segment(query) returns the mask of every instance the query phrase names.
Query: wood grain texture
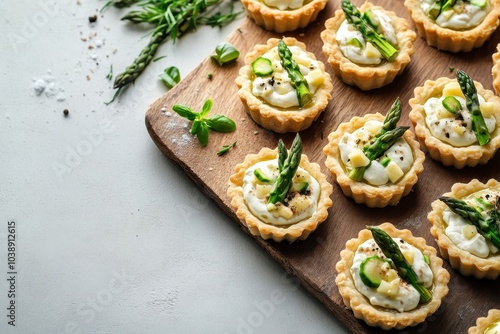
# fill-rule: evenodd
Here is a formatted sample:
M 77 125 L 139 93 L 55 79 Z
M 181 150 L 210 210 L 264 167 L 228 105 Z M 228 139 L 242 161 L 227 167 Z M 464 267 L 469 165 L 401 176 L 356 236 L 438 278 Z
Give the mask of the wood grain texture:
M 230 201 L 226 194 L 229 176 L 233 173 L 236 164 L 243 161 L 246 154 L 258 152 L 262 147 L 276 147 L 279 137 L 289 146 L 295 134 L 279 135 L 259 127 L 247 116 L 239 99 L 234 81 L 243 62 L 243 55 L 252 50 L 255 44 L 265 44 L 268 38 L 282 36 L 262 29 L 247 18 L 227 39 L 242 53 L 237 62 L 221 68 L 210 60 L 209 56 L 175 87 L 152 104 L 146 114 L 146 126 L 153 140 L 162 152 L 181 166 L 188 176 L 207 194 L 237 223 L 241 224 L 230 206 Z M 292 275 L 353 333 L 372 333 L 387 332 L 369 326 L 355 318 L 345 307 L 335 284 L 335 265 L 347 240 L 357 236 L 358 231 L 368 224 L 379 224 L 389 220 L 400 229 L 409 228 L 415 235 L 424 237 L 430 245 L 437 246 L 429 231 L 430 227 L 426 217 L 431 208 L 430 203 L 443 193 L 449 191 L 454 182 L 468 182 L 474 177 L 484 182 L 493 177 L 499 179 L 500 153 L 486 165 L 459 170 L 448 168 L 426 157 L 425 168 L 412 192 L 395 207 L 370 209 L 344 196 L 338 186 L 334 183 L 333 204 L 329 211 L 329 218 L 307 240 L 293 244 L 269 242 L 252 236 L 256 242 Z M 405 72 L 390 85 L 376 90 L 365 92 L 345 84 L 334 76 L 322 52 L 322 42 L 319 36 L 324 27 L 324 23 L 340 5 L 340 0 L 330 0 L 318 19 L 306 29 L 286 34 L 306 43 L 308 50 L 314 52 L 319 60 L 324 62 L 333 79 L 332 101 L 313 126 L 301 133 L 304 145 L 303 150 L 310 160 L 319 163 L 332 184 L 333 179 L 324 165 L 325 157 L 321 150 L 327 143 L 327 136 L 342 122 L 347 121 L 354 116 L 377 112 L 385 114 L 397 96 L 402 100 L 403 113 L 400 123 L 410 125 L 408 100 L 412 97 L 414 87 L 423 85 L 425 80 L 443 76 L 454 77 L 450 67 L 463 69 L 476 80 L 482 82 L 486 89 L 492 89 L 491 57 L 500 39 L 498 30 L 483 47 L 468 53 L 452 54 L 431 48 L 419 37 L 415 43 L 415 52 Z M 477 317 L 485 316 L 490 308 L 499 308 L 495 290 L 499 282 L 464 277 L 450 268 L 445 261 L 445 267 L 451 273 L 450 292 L 439 310 L 424 323 L 402 331 L 409 333 L 466 333 L 468 328 L 474 325 Z M 225 114 L 237 122 L 237 130 L 229 134 L 210 133 L 209 145 L 203 149 L 189 133 L 190 124 L 172 112 L 172 104 L 185 104 L 199 111 L 207 97 L 214 100 L 213 113 Z M 401 0 L 374 1 L 374 3 L 396 12 L 400 17 L 409 18 Z M 216 152 L 223 146 L 236 140 L 238 145 L 223 157 L 217 157 Z M 214 74 L 211 80 L 206 76 L 210 73 Z

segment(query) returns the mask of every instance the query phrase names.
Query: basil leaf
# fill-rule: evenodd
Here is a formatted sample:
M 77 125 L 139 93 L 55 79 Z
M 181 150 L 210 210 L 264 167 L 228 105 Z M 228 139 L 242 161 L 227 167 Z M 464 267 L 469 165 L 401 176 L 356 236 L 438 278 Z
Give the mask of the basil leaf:
M 206 120 L 206 123 L 210 129 L 219 132 L 232 132 L 236 130 L 236 126 L 235 122 L 231 119 L 223 115 L 216 114 Z
M 240 53 L 239 52 L 232 44 L 223 42 L 217 45 L 215 50 L 215 54 L 211 56 L 212 59 L 216 61 L 219 65 L 219 66 L 223 66 L 225 64 L 235 60 L 239 57 Z
M 192 121 L 199 115 L 190 108 L 186 106 L 176 104 L 172 106 L 172 109 L 178 114 L 182 117 L 187 118 L 188 120 Z
M 200 122 L 196 132 L 197 137 L 202 147 L 205 147 L 208 143 L 208 137 L 209 133 L 208 131 L 208 127 L 205 123 L 201 122 Z
M 169 89 L 173 88 L 176 84 L 180 82 L 181 78 L 180 77 L 180 73 L 177 67 L 173 66 L 166 68 L 163 73 L 159 76 L 160 79 L 168 89 Z
M 211 99 L 207 99 L 204 104 L 201 111 L 200 115 L 203 119 L 209 113 L 211 109 L 213 104 Z
M 197 119 L 193 121 L 192 126 L 190 131 L 193 135 L 197 134 L 198 129 L 200 125 L 203 122 L 198 119 Z

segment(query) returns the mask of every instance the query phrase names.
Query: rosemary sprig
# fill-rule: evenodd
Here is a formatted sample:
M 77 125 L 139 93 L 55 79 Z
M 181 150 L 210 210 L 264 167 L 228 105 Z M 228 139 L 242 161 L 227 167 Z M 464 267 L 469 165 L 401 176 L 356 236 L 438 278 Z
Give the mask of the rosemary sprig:
M 217 155 L 220 156 L 224 155 L 231 149 L 236 146 L 237 141 L 234 141 L 232 144 L 224 145 L 223 146 L 218 152 L 217 150 Z
M 142 50 L 138 56 L 123 72 L 116 76 L 113 87 L 116 91 L 114 97 L 109 103 L 113 102 L 123 89 L 136 80 L 152 60 L 160 45 L 170 37 L 173 43 L 187 32 L 195 30 L 200 25 L 208 25 L 213 27 L 217 26 L 222 27 L 233 21 L 241 12 L 234 12 L 233 0 L 138 0 L 134 1 L 130 0 L 111 0 L 102 8 L 104 9 L 110 6 L 125 7 L 135 2 L 140 9 L 131 11 L 121 19 L 127 20 L 133 23 L 147 23 L 154 26 L 149 42 Z M 229 8 L 227 13 L 213 12 L 222 7 L 224 3 L 229 3 Z

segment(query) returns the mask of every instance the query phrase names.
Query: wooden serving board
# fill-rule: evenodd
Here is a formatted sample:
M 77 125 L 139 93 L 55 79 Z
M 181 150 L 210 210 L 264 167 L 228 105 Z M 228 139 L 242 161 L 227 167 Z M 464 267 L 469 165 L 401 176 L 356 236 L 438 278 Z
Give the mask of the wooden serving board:
M 455 73 L 450 71 L 450 67 L 464 70 L 474 79 L 480 81 L 488 89 L 492 89 L 491 58 L 500 39 L 500 32 L 496 32 L 484 46 L 469 53 L 453 54 L 437 50 L 427 45 L 421 38 L 417 39 L 411 62 L 403 74 L 386 87 L 366 92 L 345 84 L 334 76 L 323 52 L 320 33 L 324 28 L 324 23 L 340 6 L 340 0 L 331 0 L 315 22 L 305 29 L 286 34 L 306 43 L 308 50 L 314 52 L 319 60 L 324 62 L 333 79 L 332 101 L 314 125 L 300 133 L 304 143 L 303 151 L 311 160 L 318 163 L 334 185 L 333 202 L 328 218 L 307 240 L 291 244 L 263 240 L 257 237 L 251 237 L 293 276 L 353 333 L 376 333 L 385 331 L 370 327 L 358 320 L 345 308 L 335 283 L 335 265 L 347 240 L 356 236 L 367 224 L 376 225 L 388 221 L 400 228 L 410 229 L 415 235 L 424 237 L 430 245 L 437 246 L 429 231 L 430 225 L 426 217 L 431 208 L 430 203 L 450 189 L 455 182 L 468 182 L 475 177 L 484 182 L 491 178 L 500 179 L 500 153 L 485 166 L 459 170 L 444 166 L 426 156 L 425 169 L 411 193 L 396 206 L 379 209 L 370 209 L 344 196 L 324 165 L 325 157 L 321 151 L 327 143 L 327 135 L 336 129 L 341 122 L 349 121 L 353 116 L 379 112 L 385 114 L 397 96 L 402 100 L 403 114 L 400 124 L 410 125 L 408 100 L 412 97 L 414 87 L 423 85 L 425 80 L 445 76 L 454 77 Z M 262 147 L 276 147 L 279 137 L 289 146 L 295 134 L 279 135 L 258 126 L 247 116 L 237 93 L 237 87 L 234 82 L 240 67 L 244 65 L 243 56 L 254 48 L 254 44 L 265 44 L 268 38 L 283 36 L 262 29 L 246 18 L 240 27 L 226 39 L 242 53 L 237 62 L 220 68 L 208 57 L 175 87 L 152 104 L 146 114 L 146 126 L 153 140 L 163 153 L 181 166 L 188 176 L 248 233 L 234 213 L 226 194 L 228 181 L 237 163 L 242 162 L 246 154 L 258 152 Z M 468 328 L 474 325 L 477 317 L 485 316 L 490 308 L 499 308 L 496 292 L 499 282 L 464 277 L 444 263 L 451 275 L 450 291 L 439 310 L 420 325 L 404 330 L 408 333 L 466 333 Z M 204 148 L 190 135 L 188 122 L 172 112 L 172 104 L 185 104 L 199 111 L 207 98 L 212 98 L 214 103 L 211 113 L 225 114 L 237 122 L 237 131 L 227 134 L 211 133 L 208 146 Z M 410 19 L 402 1 L 394 0 L 373 0 L 374 3 L 396 12 L 399 16 Z M 220 157 L 215 154 L 222 146 L 237 141 L 237 146 L 224 156 Z M 210 80 L 207 76 L 210 72 L 214 77 Z M 361 5 L 361 0 L 355 0 L 356 5 Z

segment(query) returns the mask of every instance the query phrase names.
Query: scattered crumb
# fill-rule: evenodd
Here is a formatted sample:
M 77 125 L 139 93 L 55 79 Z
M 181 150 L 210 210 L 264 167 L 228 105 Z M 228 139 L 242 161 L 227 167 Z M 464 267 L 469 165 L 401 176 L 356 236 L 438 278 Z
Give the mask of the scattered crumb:
M 86 80 L 89 81 L 90 81 L 91 77 L 88 75 L 86 75 Z
M 168 111 L 169 112 L 165 112 L 165 114 L 167 117 L 171 117 L 172 115 L 172 113 Z
M 91 15 L 93 16 L 89 16 L 88 21 L 89 19 L 89 23 L 95 23 L 97 20 L 97 15 Z
M 211 167 L 207 170 L 212 171 L 213 171 L 213 168 Z
M 63 112 L 64 116 L 68 116 L 69 114 L 69 110 L 68 109 L 64 109 Z
M 257 135 L 258 133 L 258 131 L 254 131 L 254 135 Z
M 246 120 L 245 116 L 244 118 L 243 116 L 240 120 L 243 122 L 247 121 Z

